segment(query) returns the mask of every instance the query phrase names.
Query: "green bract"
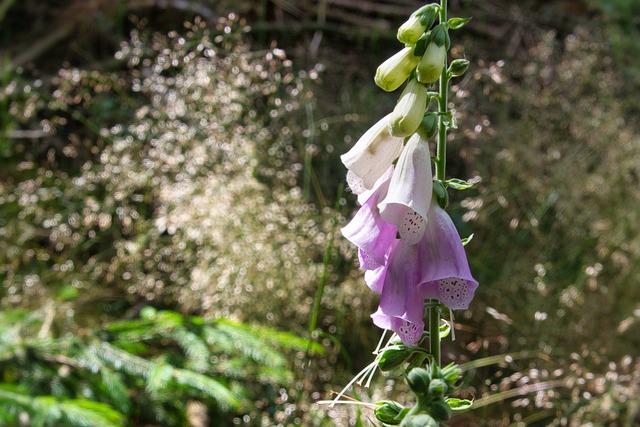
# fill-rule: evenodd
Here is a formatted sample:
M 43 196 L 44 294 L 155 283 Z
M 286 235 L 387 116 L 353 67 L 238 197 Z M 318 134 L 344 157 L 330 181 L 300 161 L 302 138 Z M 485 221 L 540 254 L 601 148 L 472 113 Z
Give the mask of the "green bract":
M 462 75 L 465 73 L 469 66 L 469 61 L 465 59 L 457 59 L 452 61 L 449 67 L 449 74 L 453 77 L 457 77 Z
M 380 401 L 376 403 L 376 408 L 374 409 L 374 413 L 377 419 L 382 422 L 391 425 L 395 425 L 400 424 L 401 420 L 399 416 L 405 408 L 397 402 L 393 401 Z

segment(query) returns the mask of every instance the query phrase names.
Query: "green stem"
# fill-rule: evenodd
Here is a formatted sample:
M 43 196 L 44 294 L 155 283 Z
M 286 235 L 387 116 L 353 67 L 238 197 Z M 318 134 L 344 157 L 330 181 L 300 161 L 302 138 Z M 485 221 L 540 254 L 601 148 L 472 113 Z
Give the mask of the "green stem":
M 445 181 L 446 155 L 447 121 L 446 121 L 448 97 L 447 60 L 445 56 L 445 61 L 439 83 L 439 92 L 438 103 L 439 107 L 438 130 L 437 148 L 435 165 L 436 169 L 436 179 L 440 181 Z M 440 327 L 440 314 L 435 303 L 429 310 L 429 316 L 430 348 L 434 361 L 438 367 L 441 365 L 441 343 L 439 325 Z M 447 0 L 441 0 L 439 17 L 440 23 L 447 23 Z
M 439 367 L 441 366 L 441 342 L 439 326 L 440 324 L 440 314 L 437 305 L 437 301 L 433 301 L 434 304 L 429 309 L 429 327 L 430 351 L 432 356 L 435 364 Z
M 436 180 L 445 181 L 446 155 L 446 144 L 447 132 L 446 115 L 448 111 L 448 89 L 447 60 L 445 56 L 445 61 L 439 81 L 439 97 L 438 99 L 439 109 L 438 133 L 436 159 Z M 447 0 L 441 0 L 440 14 L 439 18 L 441 23 L 447 23 Z

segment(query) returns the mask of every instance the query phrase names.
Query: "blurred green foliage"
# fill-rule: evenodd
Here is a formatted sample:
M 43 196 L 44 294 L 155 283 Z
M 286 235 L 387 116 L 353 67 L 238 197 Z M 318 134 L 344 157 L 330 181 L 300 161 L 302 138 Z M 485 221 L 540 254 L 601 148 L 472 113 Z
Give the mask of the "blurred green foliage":
M 51 304 L 41 310 L 7 310 L 0 317 L 0 399 L 0 421 L 5 425 L 28 425 L 109 426 L 138 425 L 148 423 L 170 426 L 209 422 L 206 420 L 230 418 L 228 414 L 241 411 L 259 418 L 253 399 L 261 395 L 259 402 L 266 409 L 275 405 L 276 385 L 289 383 L 293 378 L 285 357 L 278 349 L 322 351 L 320 347 L 293 335 L 263 327 L 253 328 L 224 319 L 210 320 L 195 316 L 184 316 L 173 311 L 158 311 L 150 307 L 143 308 L 138 319 L 116 321 L 95 329 L 84 328 L 80 334 L 51 334 L 55 312 Z

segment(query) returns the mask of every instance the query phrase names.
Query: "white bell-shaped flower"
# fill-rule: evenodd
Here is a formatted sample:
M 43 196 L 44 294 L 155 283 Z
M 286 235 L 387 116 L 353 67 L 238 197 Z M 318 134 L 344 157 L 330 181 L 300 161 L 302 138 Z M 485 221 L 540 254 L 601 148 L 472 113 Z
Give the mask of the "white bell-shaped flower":
M 381 216 L 385 221 L 397 226 L 399 235 L 407 244 L 412 245 L 418 243 L 425 231 L 427 215 L 432 199 L 433 177 L 428 142 L 416 133 L 408 141 L 398 161 L 392 176 L 387 194 L 384 200 L 378 205 Z
M 403 147 L 403 138 L 395 137 L 390 134 L 388 125 L 390 114 L 380 120 L 368 130 L 356 143 L 349 151 L 341 156 L 341 160 L 345 166 L 351 173 L 350 180 L 355 183 L 362 183 L 363 189 L 372 189 L 377 180 L 386 172 L 396 158 L 397 159 L 401 152 Z M 357 189 L 360 193 L 363 190 Z

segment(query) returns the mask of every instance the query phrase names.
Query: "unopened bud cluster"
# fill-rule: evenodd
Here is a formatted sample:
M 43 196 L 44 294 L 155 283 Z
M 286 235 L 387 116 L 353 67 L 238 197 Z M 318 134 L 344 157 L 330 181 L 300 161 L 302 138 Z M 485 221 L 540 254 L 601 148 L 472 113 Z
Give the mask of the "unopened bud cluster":
M 461 376 L 461 369 L 453 363 L 441 369 L 432 360 L 426 369 L 421 367 L 413 368 L 407 375 L 407 382 L 417 398 L 417 404 L 413 407 L 407 408 L 393 401 L 383 401 L 377 402 L 374 412 L 377 419 L 388 425 L 398 425 L 402 427 L 437 427 L 442 422 L 448 421 L 455 411 L 468 410 L 472 403 L 467 400 L 447 397 L 458 388 Z
M 389 118 L 389 131 L 393 137 L 407 137 L 419 131 L 427 138 L 433 135 L 431 129 L 422 129 L 423 120 L 429 101 L 428 87 L 443 77 L 447 79 L 462 75 L 468 67 L 468 61 L 461 59 L 453 61 L 451 67 L 444 72 L 450 42 L 448 30 L 461 28 L 469 20 L 459 18 L 455 18 L 446 22 L 441 22 L 434 26 L 440 10 L 440 5 L 433 3 L 424 6 L 414 12 L 398 29 L 397 38 L 405 47 L 378 66 L 375 77 L 375 83 L 385 91 L 394 91 L 408 81 L 393 112 Z

